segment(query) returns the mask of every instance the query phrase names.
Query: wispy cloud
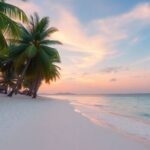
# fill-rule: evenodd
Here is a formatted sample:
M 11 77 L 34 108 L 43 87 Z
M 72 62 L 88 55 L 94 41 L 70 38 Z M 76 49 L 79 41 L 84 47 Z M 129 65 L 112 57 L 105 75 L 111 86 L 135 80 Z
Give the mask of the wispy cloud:
M 40 6 L 35 3 L 31 1 L 24 2 L 20 0 L 8 0 L 8 2 L 16 6 L 17 6 L 26 12 L 27 15 L 29 16 L 35 12 L 43 13 L 41 12 L 43 11 L 40 7 Z
M 118 80 L 116 78 L 112 78 L 111 80 L 110 78 L 110 82 L 116 82 Z
M 29 11 L 35 12 L 35 11 L 44 13 L 45 10 L 48 13 L 49 10 L 53 15 L 57 16 L 53 24 L 58 27 L 60 31 L 52 37 L 55 38 L 63 42 L 64 46 L 62 47 L 63 51 L 67 50 L 68 51 L 73 51 L 81 53 L 84 53 L 84 55 L 80 55 L 72 56 L 69 61 L 78 69 L 89 68 L 98 62 L 99 62 L 109 55 L 117 52 L 113 46 L 115 40 L 116 41 L 130 39 L 135 30 L 142 30 L 145 26 L 150 24 L 150 4 L 148 3 L 141 4 L 137 6 L 133 9 L 126 13 L 116 16 L 105 18 L 95 20 L 90 22 L 85 26 L 71 11 L 71 9 L 63 5 L 60 5 L 60 1 L 56 1 L 52 7 L 50 1 L 46 0 L 41 4 L 47 8 L 41 8 L 35 3 L 31 2 L 23 3 L 16 0 L 17 4 L 27 12 L 32 13 Z M 132 39 L 132 42 L 137 42 L 138 38 L 136 37 Z M 67 52 L 64 57 L 62 52 L 62 57 L 66 58 Z M 14 0 L 10 0 L 10 2 L 14 3 Z M 70 0 L 65 0 L 65 5 L 66 1 L 69 2 Z
M 66 90 L 73 89 L 77 91 L 84 87 L 86 92 L 89 85 L 93 86 L 93 90 L 99 89 L 104 90 L 110 89 L 111 90 L 115 90 L 120 89 L 121 86 L 127 89 L 136 88 L 138 84 L 136 79 L 131 82 L 130 74 L 126 71 L 129 69 L 121 64 L 115 66 L 111 65 L 107 67 L 102 68 L 99 72 L 96 73 L 93 71 L 95 66 L 97 70 L 101 67 L 95 65 L 99 63 L 100 63 L 108 57 L 118 57 L 120 53 L 122 54 L 124 50 L 123 47 L 117 47 L 116 45 L 120 43 L 120 41 L 125 41 L 128 43 L 132 43 L 136 44 L 140 39 L 138 33 L 150 25 L 150 4 L 146 3 L 138 5 L 129 11 L 125 13 L 114 16 L 107 17 L 89 21 L 86 25 L 77 17 L 69 6 L 70 4 L 66 4 L 67 1 L 70 2 L 70 0 L 62 0 L 65 2 L 63 3 L 58 0 L 55 1 L 53 5 L 51 5 L 52 0 L 47 0 L 37 3 L 30 1 L 26 3 L 20 2 L 17 0 L 10 0 L 10 2 L 15 3 L 26 11 L 28 14 L 36 11 L 46 16 L 49 15 L 52 20 L 52 25 L 56 26 L 60 31 L 51 37 L 63 42 L 63 46 L 57 48 L 59 49 L 62 60 L 62 70 L 61 74 L 63 79 L 57 83 L 53 88 L 53 90 L 60 89 Z M 150 58 L 148 57 L 135 63 L 135 66 L 145 62 L 149 62 Z M 136 73 L 131 72 L 131 76 L 138 75 L 140 71 L 134 72 Z M 141 80 L 143 87 L 146 82 L 142 82 L 142 78 Z M 115 74 L 115 77 L 110 77 L 110 75 Z M 110 82 L 114 82 L 117 81 L 114 85 Z M 135 84 L 130 85 L 130 82 Z M 69 83 L 66 82 L 69 80 Z M 118 77 L 121 76 L 121 78 Z
M 59 19 L 55 22 L 60 30 L 60 32 L 55 35 L 56 38 L 61 40 L 64 44 L 64 49 L 66 49 L 70 51 L 77 51 L 86 53 L 85 57 L 79 55 L 75 57 L 72 57 L 72 61 L 75 58 L 74 64 L 78 69 L 89 68 L 91 67 L 98 62 L 102 61 L 104 59 L 110 54 L 116 53 L 117 56 L 119 52 L 116 51 L 117 47 L 113 47 L 114 43 L 115 42 L 113 41 L 118 42 L 121 40 L 131 40 L 128 42 L 136 43 L 139 39 L 135 33 L 135 32 L 139 31 L 143 29 L 147 26 L 150 25 L 150 6 L 147 2 L 146 4 L 142 4 L 135 7 L 135 8 L 128 12 L 121 15 L 112 17 L 108 17 L 107 19 L 100 19 L 89 22 L 86 26 L 80 22 L 80 20 L 71 12 L 67 10 L 63 7 L 59 8 L 60 12 L 59 17 Z
M 144 58 L 133 63 L 132 66 L 137 66 L 141 64 L 148 63 L 150 62 L 150 56 L 148 56 Z
M 145 3 L 137 6 L 133 9 L 126 13 L 116 16 L 109 17 L 105 19 L 93 20 L 89 27 L 90 28 L 95 29 L 95 33 L 96 33 L 104 38 L 109 41 L 123 40 L 128 38 L 133 34 L 135 34 L 135 31 L 138 31 L 142 29 L 146 26 L 150 25 L 150 5 L 149 3 Z
M 105 73 L 109 73 L 107 74 L 113 73 L 117 73 L 121 71 L 125 71 L 130 70 L 128 68 L 120 66 L 117 66 L 113 67 L 107 67 L 100 70 L 100 72 Z
M 58 27 L 60 30 L 60 32 L 56 33 L 54 36 L 54 38 L 56 38 L 63 42 L 64 44 L 64 48 L 62 49 L 68 49 L 66 50 L 73 51 L 83 52 L 87 55 L 83 56 L 78 55 L 78 59 L 74 62 L 76 65 L 76 67 L 80 68 L 89 67 L 93 65 L 97 62 L 101 60 L 104 56 L 106 53 L 107 49 L 104 44 L 103 46 L 103 41 L 100 39 L 94 36 L 88 36 L 85 30 L 86 27 L 80 23 L 80 22 L 74 15 L 63 8 L 61 8 L 59 20 L 56 21 L 56 23 Z M 72 61 L 74 59 L 73 55 L 72 57 Z

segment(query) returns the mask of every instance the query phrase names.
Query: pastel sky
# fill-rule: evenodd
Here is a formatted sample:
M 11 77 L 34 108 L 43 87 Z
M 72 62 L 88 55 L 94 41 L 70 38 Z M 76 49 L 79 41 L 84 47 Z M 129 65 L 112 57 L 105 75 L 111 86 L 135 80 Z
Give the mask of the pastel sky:
M 59 40 L 63 43 L 63 46 L 56 46 L 60 53 L 62 62 L 60 66 L 61 68 L 61 79 L 49 85 L 43 84 L 39 92 L 53 93 L 62 92 L 87 93 L 117 93 L 150 92 L 150 0 L 133 0 L 129 1 L 113 0 L 30 0 L 26 3 L 19 0 L 7 0 L 11 3 L 20 7 L 29 15 L 34 12 L 38 12 L 40 16 L 49 16 L 51 21 L 51 26 L 56 26 L 59 30 L 59 32 L 55 33 L 52 38 Z

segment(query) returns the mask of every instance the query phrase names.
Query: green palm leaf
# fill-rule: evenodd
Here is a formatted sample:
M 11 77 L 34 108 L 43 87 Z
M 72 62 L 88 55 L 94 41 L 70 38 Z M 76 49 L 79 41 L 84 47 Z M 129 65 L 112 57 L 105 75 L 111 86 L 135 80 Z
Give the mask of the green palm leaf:
M 54 44 L 58 45 L 62 45 L 63 44 L 59 41 L 55 40 L 44 40 L 39 42 L 41 43 L 39 44 L 46 45 L 56 45 Z
M 19 37 L 20 32 L 20 28 L 18 24 L 14 21 L 12 20 L 8 17 L 0 12 L 0 21 L 1 19 L 0 27 L 3 32 L 8 36 L 12 36 L 13 35 L 15 37 Z
M 40 34 L 40 38 L 43 39 L 45 39 L 51 36 L 51 34 L 52 34 L 58 31 L 58 29 L 54 27 L 52 27 L 48 29 Z
M 7 3 L 6 4 L 4 0 L 0 0 L 0 21 L 1 19 L 0 27 L 1 37 L 0 37 L 2 40 L 0 43 L 0 50 L 6 48 L 7 48 L 7 44 L 6 44 L 7 42 L 6 37 L 7 37 L 14 36 L 12 37 L 18 38 L 20 33 L 20 26 L 12 19 L 16 19 L 21 21 L 26 22 L 28 21 L 26 14 L 19 8 L 13 5 Z M 3 33 L 3 37 L 2 35 Z M 5 42 L 4 40 L 5 38 Z
M 6 15 L 10 17 L 11 18 L 18 19 L 24 22 L 27 22 L 28 20 L 26 14 L 23 12 L 25 11 L 23 11 L 19 8 L 13 5 L 6 3 L 3 1 L 1 2 L 0 3 L 0 12 L 1 12 Z
M 0 44 L 0 48 L 1 50 L 6 47 L 7 47 L 7 43 L 4 36 L 0 30 L 0 42 L 1 40 Z
M 25 51 L 26 53 L 26 57 L 29 58 L 33 58 L 37 53 L 37 47 L 36 49 L 35 45 L 32 44 L 28 46 Z

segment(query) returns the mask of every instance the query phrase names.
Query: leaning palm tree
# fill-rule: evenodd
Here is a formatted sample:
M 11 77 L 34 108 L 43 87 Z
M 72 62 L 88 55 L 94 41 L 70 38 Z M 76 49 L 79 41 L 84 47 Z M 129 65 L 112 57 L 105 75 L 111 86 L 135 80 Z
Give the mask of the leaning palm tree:
M 5 49 L 7 46 L 7 42 L 5 36 L 10 36 L 8 37 L 12 36 L 16 38 L 19 36 L 20 32 L 20 28 L 17 22 L 16 23 L 13 19 L 19 20 L 25 22 L 27 22 L 27 17 L 23 10 L 22 10 L 19 8 L 13 5 L 6 3 L 5 0 L 0 0 L 0 42 L 1 40 L 0 45 L 0 50 Z
M 51 47 L 51 45 L 56 44 L 62 44 L 59 41 L 50 39 L 52 33 L 59 31 L 54 27 L 49 27 L 49 18 L 45 17 L 41 19 L 40 20 L 37 14 L 33 17 L 32 15 L 30 23 L 28 29 L 23 26 L 21 28 L 21 36 L 20 40 L 16 41 L 16 45 L 14 46 L 10 49 L 11 55 L 14 58 L 15 62 L 15 68 L 18 75 L 18 79 L 16 85 L 8 95 L 8 96 L 12 96 L 14 92 L 17 93 L 17 92 L 21 86 L 25 78 L 26 77 L 30 78 L 29 77 L 33 78 L 33 76 L 35 81 L 34 84 L 34 88 L 37 93 L 38 88 L 41 82 L 41 81 L 45 79 L 47 81 L 52 79 L 52 75 L 49 70 L 52 68 L 53 63 L 59 63 L 60 61 L 60 57 L 58 52 L 57 49 Z
M 56 79 L 60 78 L 60 72 L 59 74 L 60 67 L 59 67 L 52 62 L 50 61 L 49 65 L 44 67 L 45 66 L 40 63 L 42 62 L 36 61 L 35 60 L 33 64 L 31 61 L 31 64 L 28 69 L 26 73 L 25 79 L 26 85 L 24 86 L 28 87 L 29 92 L 27 93 L 34 98 L 36 98 L 37 94 L 39 88 L 42 83 L 42 82 L 44 79 L 46 83 L 50 84 L 51 81 L 56 81 Z M 34 66 L 38 66 L 37 68 Z

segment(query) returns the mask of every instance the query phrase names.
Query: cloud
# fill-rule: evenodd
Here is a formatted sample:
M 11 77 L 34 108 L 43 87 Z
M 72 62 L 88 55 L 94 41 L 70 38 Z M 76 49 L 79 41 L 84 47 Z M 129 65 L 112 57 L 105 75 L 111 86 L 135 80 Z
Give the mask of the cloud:
M 128 42 L 136 43 L 139 39 L 136 34 L 138 30 L 139 31 L 143 29 L 147 26 L 150 25 L 150 4 L 146 3 L 147 4 L 142 4 L 137 6 L 133 9 L 126 13 L 116 16 L 105 18 L 95 20 L 88 23 L 86 25 L 82 24 L 80 20 L 69 10 L 64 7 L 59 7 L 59 11 L 58 16 L 59 16 L 55 22 L 55 23 L 61 31 L 54 35 L 54 38 L 58 39 L 64 43 L 64 45 L 63 50 L 83 52 L 85 55 L 72 56 L 71 60 L 72 64 L 76 70 L 77 71 L 91 68 L 96 64 L 100 62 L 106 58 L 107 56 L 111 57 L 112 56 L 118 55 L 118 53 L 122 53 L 122 51 L 118 50 L 119 48 L 114 46 L 115 43 L 119 43 L 120 40 L 128 40 Z M 115 68 L 107 68 L 114 71 L 115 72 Z M 62 56 L 63 58 L 63 53 Z
M 91 91 L 91 86 L 93 87 L 93 91 L 101 89 L 108 90 L 106 89 L 115 90 L 120 89 L 120 87 L 128 87 L 129 90 L 132 85 L 139 85 L 136 80 L 131 82 L 135 83 L 130 86 L 130 75 L 126 72 L 128 68 L 122 66 L 120 63 L 119 66 L 110 66 L 103 68 L 97 73 L 93 71 L 95 66 L 97 67 L 96 70 L 101 67 L 95 65 L 100 64 L 103 60 L 108 59 L 112 57 L 123 57 L 118 54 L 125 52 L 124 47 L 115 46 L 122 41 L 135 43 L 136 44 L 139 40 L 140 35 L 138 33 L 150 25 L 150 4 L 148 3 L 141 4 L 137 6 L 128 12 L 115 16 L 93 20 L 92 20 L 85 24 L 75 15 L 71 9 L 70 4 L 65 5 L 67 1 L 69 2 L 72 0 L 64 0 L 60 4 L 60 0 L 56 0 L 55 2 L 51 0 L 37 1 L 39 0 L 32 1 L 26 2 L 28 3 L 19 2 L 19 0 L 10 0 L 11 4 L 15 4 L 25 10 L 29 14 L 36 11 L 43 16 L 50 16 L 52 21 L 50 25 L 55 26 L 59 29 L 59 32 L 53 35 L 52 38 L 59 40 L 63 42 L 63 46 L 57 47 L 60 53 L 62 61 L 61 67 L 62 67 L 61 75 L 62 77 L 60 81 L 56 85 L 57 88 L 53 87 L 55 91 L 59 89 L 66 90 L 70 89 L 70 85 L 72 90 L 75 89 L 80 92 L 80 88 Z M 148 62 L 150 58 L 146 58 L 136 63 L 137 66 L 141 63 Z M 115 78 L 110 79 L 110 74 L 115 74 Z M 119 78 L 119 81 L 112 85 L 109 81 L 114 82 Z M 139 70 L 134 74 L 131 70 L 131 74 L 135 75 L 139 74 Z M 141 82 L 144 88 L 145 81 L 144 83 L 141 78 Z M 139 86 L 133 86 L 133 89 L 137 87 Z M 70 81 L 67 83 L 68 79 Z
M 140 38 L 138 37 L 134 37 L 131 41 L 132 44 L 135 44 L 139 42 L 140 40 Z
M 144 28 L 146 26 L 150 25 L 150 5 L 149 3 L 145 3 L 137 6 L 133 9 L 128 12 L 117 16 L 109 17 L 105 19 L 99 19 L 92 21 L 90 25 L 89 24 L 89 28 L 93 28 L 91 29 L 95 30 L 95 35 L 96 33 L 99 35 L 109 41 L 115 41 L 128 39 L 133 34 L 135 34 L 135 32 L 140 30 Z
M 110 78 L 110 82 L 116 82 L 118 80 L 116 78 L 112 78 L 111 80 Z
M 63 0 L 63 3 L 57 0 L 52 7 L 51 0 L 46 0 L 41 3 L 37 4 L 34 2 L 30 1 L 26 3 L 20 2 L 16 0 L 17 5 L 25 10 L 29 13 L 36 11 L 47 14 L 51 13 L 52 18 L 56 18 L 52 21 L 52 25 L 56 26 L 60 30 L 58 33 L 54 34 L 53 38 L 60 40 L 64 44 L 62 48 L 63 52 L 61 52 L 62 60 L 69 61 L 71 65 L 78 69 L 82 70 L 83 69 L 87 69 L 93 67 L 97 63 L 102 61 L 108 56 L 114 55 L 118 55 L 118 51 L 115 50 L 119 48 L 111 46 L 114 44 L 114 41 L 124 40 L 130 38 L 131 34 L 131 29 L 133 34 L 135 30 L 139 30 L 146 25 L 150 24 L 150 6 L 148 3 L 142 4 L 137 6 L 129 12 L 116 16 L 94 20 L 86 24 L 87 25 L 82 24 L 80 20 L 72 12 L 66 4 L 66 2 L 70 2 L 70 0 Z M 72 51 L 80 53 L 84 53 L 84 55 L 71 55 L 68 53 L 63 54 L 66 50 L 68 51 Z M 132 41 L 137 42 L 138 38 L 133 38 Z M 14 3 L 14 0 L 10 0 L 10 2 Z M 66 64 L 65 68 L 66 67 L 71 66 Z M 41 7 L 38 6 L 41 4 Z
M 141 79 L 149 77 L 150 74 L 145 74 L 147 75 L 143 74 L 145 75 L 136 75 L 132 77 L 135 78 L 143 78 Z
M 20 8 L 25 11 L 28 16 L 29 16 L 35 12 L 42 13 L 42 11 L 40 7 L 40 6 L 35 3 L 31 1 L 24 2 L 20 0 L 10 0 L 8 1 L 11 5 L 12 4 L 19 7 Z
M 127 71 L 129 69 L 121 66 L 117 66 L 115 67 L 107 67 L 100 70 L 100 72 L 108 74 L 113 73 L 117 73 L 121 71 Z
M 133 63 L 132 66 L 136 66 L 142 64 L 150 62 L 150 56 L 148 56 L 144 58 Z
M 54 23 L 57 24 L 58 29 L 59 27 L 60 32 L 56 33 L 53 37 L 63 42 L 64 46 L 63 50 L 64 49 L 65 49 L 69 51 L 76 51 L 81 52 L 86 54 L 87 55 L 83 56 L 78 55 L 78 59 L 75 59 L 74 62 L 77 68 L 81 68 L 90 67 L 102 59 L 107 52 L 106 52 L 107 50 L 105 46 L 103 45 L 103 41 L 100 39 L 94 36 L 88 36 L 88 35 L 85 30 L 86 27 L 81 24 L 80 22 L 74 15 L 63 8 L 60 8 L 59 20 L 58 20 Z M 72 57 L 72 61 L 74 59 L 73 55 Z

